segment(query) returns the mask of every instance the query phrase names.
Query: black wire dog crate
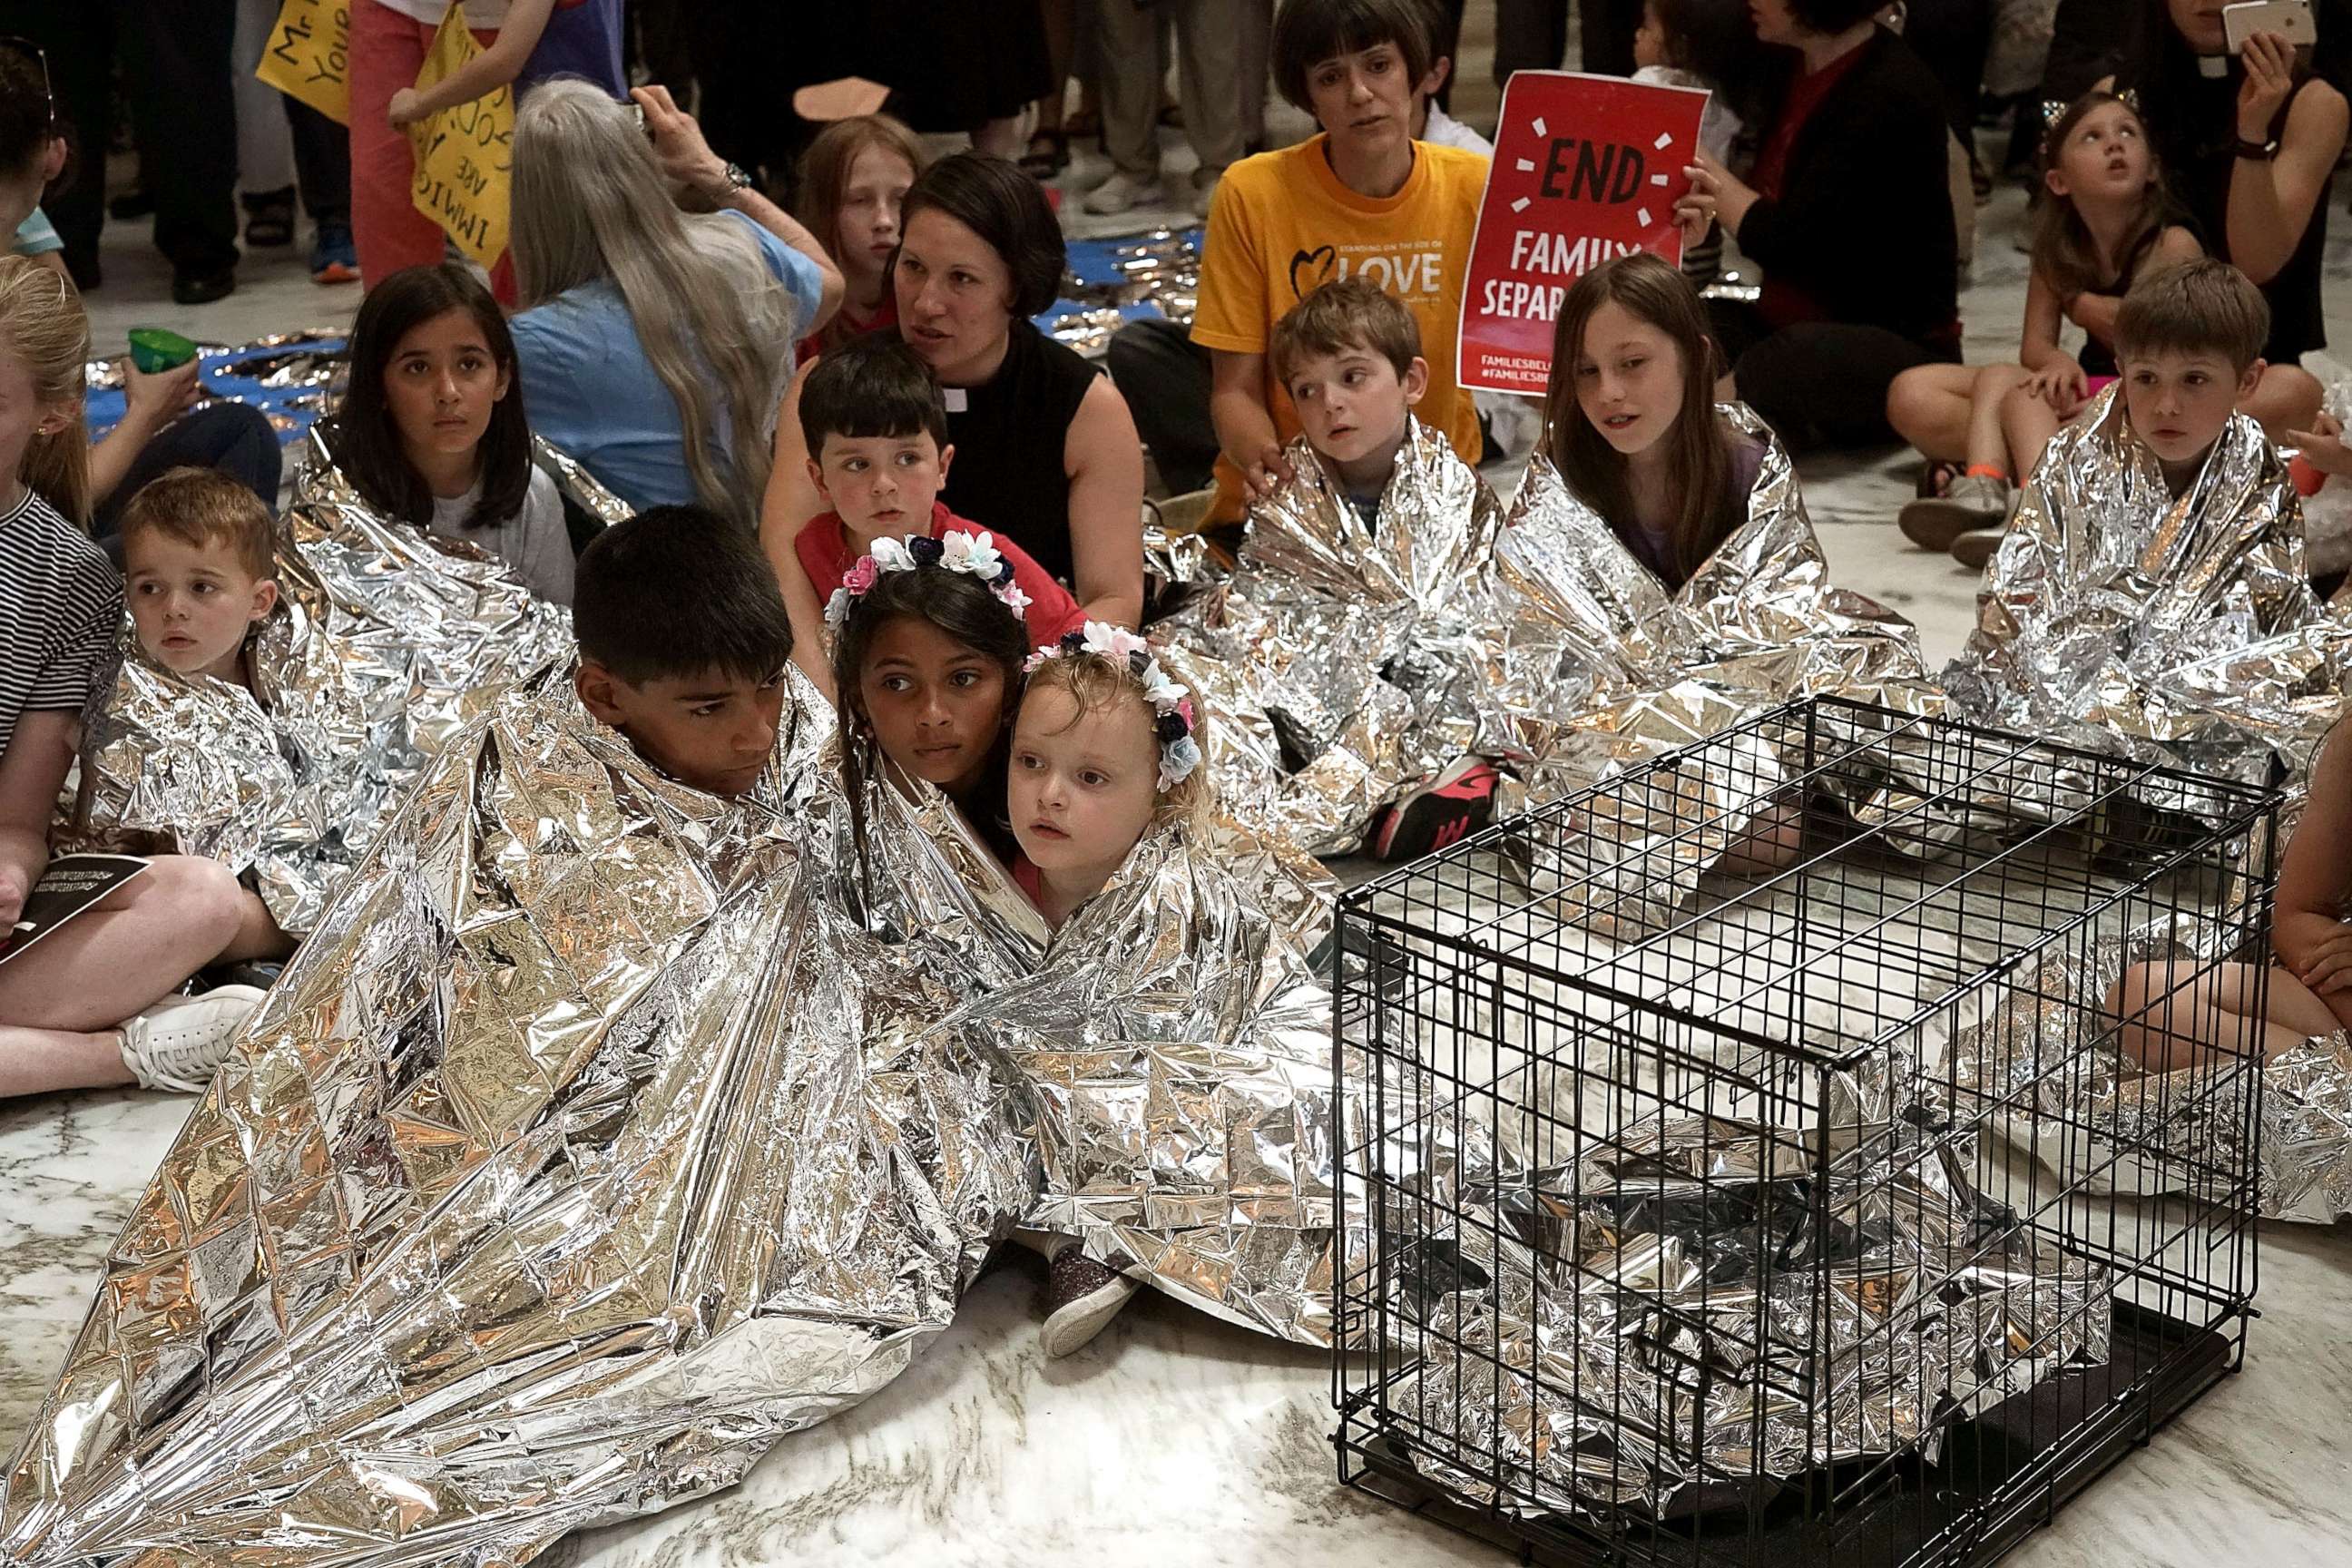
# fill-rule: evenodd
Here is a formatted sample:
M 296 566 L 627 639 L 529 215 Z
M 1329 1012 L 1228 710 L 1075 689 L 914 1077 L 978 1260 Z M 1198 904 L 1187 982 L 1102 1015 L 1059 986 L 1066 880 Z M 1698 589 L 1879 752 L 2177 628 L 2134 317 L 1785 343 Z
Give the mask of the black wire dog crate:
M 2262 1013 L 2274 793 L 1826 697 L 1775 710 L 1361 886 L 1343 900 L 1335 984 L 1340 1061 L 1361 1072 L 1340 1135 L 1344 1208 L 1367 1215 L 1369 1240 L 1341 1268 L 1335 1379 L 1341 1477 L 1547 1563 L 1905 1565 L 1990 1562 L 2241 1361 L 2255 1283 L 2260 1054 L 2230 1033 L 2233 1013 Z

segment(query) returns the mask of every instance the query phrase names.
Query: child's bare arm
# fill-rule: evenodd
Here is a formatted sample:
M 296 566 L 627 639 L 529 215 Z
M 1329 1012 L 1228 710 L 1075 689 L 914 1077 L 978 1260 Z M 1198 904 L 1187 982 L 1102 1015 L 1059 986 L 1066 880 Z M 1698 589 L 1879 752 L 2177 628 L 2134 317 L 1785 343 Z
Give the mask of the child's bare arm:
M 770 479 L 762 500 L 760 526 L 761 546 L 775 574 L 794 632 L 793 660 L 825 694 L 833 691 L 831 671 L 825 662 L 823 610 L 819 595 L 800 563 L 794 542 L 807 523 L 826 510 L 823 497 L 809 477 L 807 455 L 798 411 L 801 390 L 815 360 L 797 374 L 784 395 L 778 418 Z
M 2327 1004 L 2331 1012 L 2352 1027 L 2352 928 L 2343 921 L 2347 850 L 2352 848 L 2352 737 L 2339 731 L 2326 743 L 2313 769 L 2308 805 L 2287 846 L 2277 885 L 2273 937 L 2276 960 Z
M 553 9 L 554 0 L 513 0 L 495 38 L 481 53 L 428 89 L 404 88 L 394 93 L 388 107 L 388 117 L 394 125 L 405 125 L 447 109 L 488 96 L 515 80 L 540 41 Z
M 21 713 L 5 753 L 0 753 L 0 932 L 14 924 L 30 890 L 47 861 L 47 834 L 52 813 L 75 754 L 79 731 L 78 715 L 68 711 L 37 710 Z

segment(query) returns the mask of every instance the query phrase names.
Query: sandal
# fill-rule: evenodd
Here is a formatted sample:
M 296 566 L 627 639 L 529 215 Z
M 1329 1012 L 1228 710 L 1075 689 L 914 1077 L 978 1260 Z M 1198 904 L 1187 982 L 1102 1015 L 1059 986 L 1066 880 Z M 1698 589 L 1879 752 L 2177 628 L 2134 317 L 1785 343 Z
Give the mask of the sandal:
M 1028 149 L 1018 160 L 1020 168 L 1034 178 L 1042 182 L 1055 177 L 1063 173 L 1070 164 L 1069 136 L 1064 130 L 1054 128 L 1040 128 L 1031 136 Z

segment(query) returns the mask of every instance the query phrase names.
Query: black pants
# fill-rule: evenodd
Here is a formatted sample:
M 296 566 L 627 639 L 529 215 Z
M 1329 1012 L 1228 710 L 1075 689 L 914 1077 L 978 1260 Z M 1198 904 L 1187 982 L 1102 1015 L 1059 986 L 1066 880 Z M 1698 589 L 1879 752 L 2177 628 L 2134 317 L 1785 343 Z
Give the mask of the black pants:
M 239 259 L 235 191 L 237 166 L 233 70 L 236 0 L 115 0 L 129 99 L 147 188 L 155 203 L 154 243 L 181 275 L 204 275 L 233 268 Z
M 1975 152 L 1974 129 L 1982 94 L 1982 78 L 1993 31 L 1992 0 L 1908 0 L 1905 27 L 1905 39 L 1933 73 L 1940 86 L 1947 121 L 1971 156 Z
M 1737 395 L 1771 426 L 1791 452 L 1898 444 L 1900 439 L 1885 417 L 1887 393 L 1896 374 L 1919 364 L 1957 361 L 1955 352 L 1932 348 L 1882 327 L 1843 322 L 1806 322 L 1771 330 L 1750 305 L 1710 300 L 1709 313 L 1716 340 L 1732 368 Z
M 121 513 L 132 496 L 150 480 L 173 468 L 184 466 L 219 469 L 252 490 L 275 515 L 282 470 L 282 452 L 274 428 L 259 411 L 247 405 L 222 403 L 197 409 L 157 433 L 139 453 L 116 489 L 96 510 L 94 532 L 118 555 L 120 549 L 111 542 L 119 531 Z
M 302 206 L 320 227 L 338 227 L 348 233 L 351 223 L 351 161 L 348 131 L 344 126 L 290 96 L 285 96 L 284 105 L 289 127 Z
M 1568 33 L 1568 0 L 1496 0 L 1496 45 L 1492 75 L 1498 87 L 1515 71 L 1522 69 L 1559 69 L 1565 58 Z
M 1106 356 L 1110 377 L 1131 411 L 1140 435 L 1171 493 L 1181 495 L 1210 484 L 1220 446 L 1208 411 L 1212 377 L 1210 352 L 1191 342 L 1187 328 L 1164 320 L 1146 319 L 1129 323 L 1111 339 Z
M 100 232 L 104 219 L 106 157 L 110 138 L 109 97 L 114 48 L 116 0 L 0 0 L 0 32 L 28 37 L 44 51 L 57 112 L 74 152 L 65 177 L 45 195 L 42 206 L 63 242 L 65 261 L 77 279 L 88 281 L 97 275 Z

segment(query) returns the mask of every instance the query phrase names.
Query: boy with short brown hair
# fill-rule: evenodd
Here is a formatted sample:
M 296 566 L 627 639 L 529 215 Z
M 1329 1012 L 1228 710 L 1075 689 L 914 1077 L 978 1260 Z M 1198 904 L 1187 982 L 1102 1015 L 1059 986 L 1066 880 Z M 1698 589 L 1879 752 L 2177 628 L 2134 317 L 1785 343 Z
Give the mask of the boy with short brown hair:
M 127 605 L 144 651 L 158 663 L 184 676 L 208 676 L 251 689 L 243 656 L 249 632 L 270 614 L 278 603 L 272 518 L 250 489 L 216 469 L 183 468 L 168 471 L 141 489 L 125 506 L 121 523 Z

